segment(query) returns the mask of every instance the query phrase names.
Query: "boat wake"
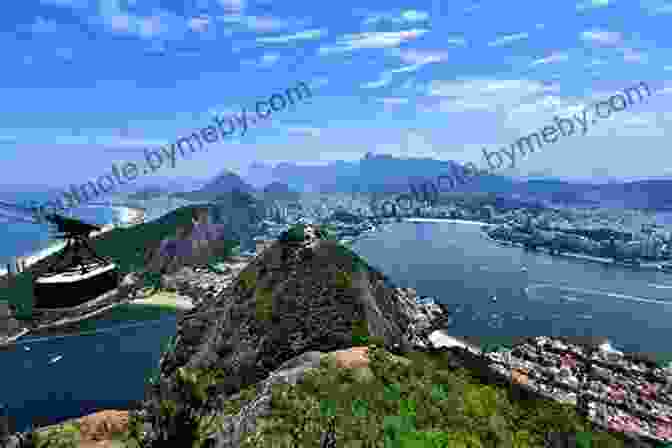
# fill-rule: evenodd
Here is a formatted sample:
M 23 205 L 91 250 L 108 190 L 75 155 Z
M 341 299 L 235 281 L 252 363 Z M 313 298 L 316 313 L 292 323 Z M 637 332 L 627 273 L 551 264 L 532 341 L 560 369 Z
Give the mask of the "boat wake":
M 540 284 L 534 284 L 526 288 L 525 291 L 529 297 L 529 292 L 537 289 L 548 288 L 558 290 L 564 292 L 578 293 L 582 294 L 604 296 L 622 300 L 644 303 L 664 305 L 672 306 L 672 302 L 670 301 L 660 300 L 621 294 L 607 291 L 603 291 L 579 288 L 576 288 L 539 283 Z M 563 298 L 574 297 L 572 296 L 563 296 Z

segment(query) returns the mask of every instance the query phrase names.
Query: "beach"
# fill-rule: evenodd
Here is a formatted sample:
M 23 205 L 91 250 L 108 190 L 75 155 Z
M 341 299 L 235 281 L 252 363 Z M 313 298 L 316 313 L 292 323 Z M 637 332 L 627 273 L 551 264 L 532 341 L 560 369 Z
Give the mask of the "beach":
M 142 209 L 125 207 L 123 212 L 119 210 L 120 215 L 122 218 L 118 225 L 112 224 L 106 224 L 101 226 L 101 230 L 92 232 L 90 237 L 94 238 L 115 228 L 120 227 L 129 227 L 143 223 L 146 215 L 146 211 Z M 21 270 L 24 270 L 37 262 L 46 258 L 61 250 L 65 245 L 65 241 L 54 241 L 47 246 L 31 254 L 16 257 L 16 261 L 22 266 Z M 0 266 L 0 277 L 7 276 L 7 265 Z

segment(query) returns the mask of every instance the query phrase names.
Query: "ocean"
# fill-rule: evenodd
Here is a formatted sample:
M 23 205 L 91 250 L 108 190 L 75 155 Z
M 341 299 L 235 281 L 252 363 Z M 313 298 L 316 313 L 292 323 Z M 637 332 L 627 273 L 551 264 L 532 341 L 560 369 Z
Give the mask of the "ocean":
M 50 227 L 46 224 L 33 224 L 7 221 L 0 218 L 0 274 L 6 273 L 6 264 L 12 262 L 13 257 L 31 255 L 38 253 L 45 253 L 49 247 L 60 242 L 50 238 Z M 72 216 L 85 222 L 102 226 L 114 222 L 116 218 L 121 222 L 126 222 L 128 218 L 128 209 L 123 207 L 111 207 L 86 205 L 72 209 Z M 185 200 L 169 198 L 159 198 L 146 201 L 135 201 L 147 209 L 145 221 L 149 222 L 174 210 L 191 202 Z M 0 200 L 23 205 L 32 200 L 43 203 L 54 196 L 48 193 L 38 192 L 0 193 Z
M 669 353 L 672 333 L 672 274 L 650 271 L 639 271 L 529 252 L 513 247 L 501 247 L 485 237 L 477 224 L 435 222 L 413 223 L 393 223 L 386 230 L 355 242 L 352 248 L 375 267 L 380 268 L 396 285 L 415 288 L 419 295 L 431 296 L 454 312 L 454 319 L 446 331 L 452 336 L 473 337 L 485 342 L 505 342 L 512 337 L 530 335 L 580 336 L 606 336 L 613 346 L 621 350 Z M 175 334 L 175 317 L 170 317 L 156 322 L 106 329 L 92 335 L 55 338 L 26 338 L 8 351 L 0 351 L 0 362 L 3 380 L 0 384 L 0 400 L 6 403 L 20 430 L 31 424 L 53 423 L 99 409 L 118 408 L 143 397 L 144 381 L 159 359 L 162 343 Z

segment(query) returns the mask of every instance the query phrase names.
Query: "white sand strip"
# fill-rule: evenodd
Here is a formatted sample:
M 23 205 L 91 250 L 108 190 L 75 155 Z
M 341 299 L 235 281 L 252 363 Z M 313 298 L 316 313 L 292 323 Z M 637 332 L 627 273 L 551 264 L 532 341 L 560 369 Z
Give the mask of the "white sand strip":
M 165 292 L 161 292 L 148 297 L 149 298 L 135 299 L 130 301 L 131 304 L 160 305 L 164 305 L 173 306 L 178 309 L 183 310 L 189 310 L 195 308 L 191 301 L 176 294 Z
M 481 353 L 481 350 L 477 347 L 465 341 L 455 337 L 449 335 L 443 330 L 436 330 L 429 335 L 428 338 L 435 348 L 446 347 L 460 347 L 466 349 L 475 353 Z

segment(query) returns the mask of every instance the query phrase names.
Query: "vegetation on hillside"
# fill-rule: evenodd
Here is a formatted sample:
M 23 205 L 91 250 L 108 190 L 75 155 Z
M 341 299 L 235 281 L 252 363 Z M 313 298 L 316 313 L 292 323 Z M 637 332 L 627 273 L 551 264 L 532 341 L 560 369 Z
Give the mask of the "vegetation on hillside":
M 157 247 L 163 239 L 170 238 L 174 236 L 178 228 L 189 228 L 193 226 L 192 219 L 195 210 L 202 208 L 197 206 L 187 206 L 173 211 L 154 221 L 128 228 L 116 228 L 91 240 L 91 245 L 99 255 L 112 259 L 119 267 L 122 276 L 130 272 L 142 270 L 145 264 L 145 253 L 148 248 Z M 30 319 L 32 315 L 32 308 L 34 301 L 32 285 L 33 278 L 31 271 L 25 271 L 12 279 L 11 284 L 0 290 L 0 296 L 7 300 L 17 308 L 17 319 Z M 238 241 L 226 241 L 221 252 L 217 254 L 220 259 L 230 254 L 239 243 Z M 161 287 L 157 279 L 149 274 L 144 280 L 148 286 Z
M 305 239 L 305 224 L 297 224 L 281 234 L 278 239 L 281 242 L 303 242 Z
M 375 379 L 363 381 L 353 370 L 336 368 L 332 362 L 325 362 L 320 368 L 308 372 L 303 383 L 296 385 L 279 385 L 274 387 L 272 398 L 273 415 L 258 421 L 258 431 L 247 435 L 240 448 L 280 447 L 319 447 L 320 436 L 328 426 L 330 419 L 334 419 L 338 447 L 425 447 L 430 446 L 474 448 L 487 447 L 541 448 L 550 433 L 577 433 L 591 431 L 588 423 L 577 415 L 572 407 L 545 400 L 524 401 L 513 399 L 506 389 L 480 383 L 465 370 L 450 371 L 447 367 L 447 360 L 440 355 L 413 353 L 409 355 L 411 362 L 398 362 L 394 356 L 375 346 L 370 346 L 370 363 Z M 605 432 L 592 431 L 593 447 L 618 447 L 623 445 L 619 439 Z

